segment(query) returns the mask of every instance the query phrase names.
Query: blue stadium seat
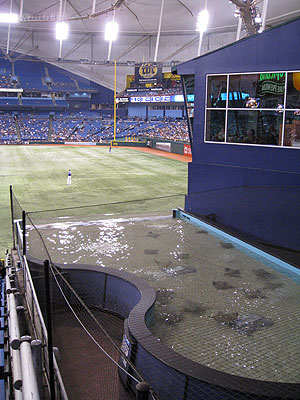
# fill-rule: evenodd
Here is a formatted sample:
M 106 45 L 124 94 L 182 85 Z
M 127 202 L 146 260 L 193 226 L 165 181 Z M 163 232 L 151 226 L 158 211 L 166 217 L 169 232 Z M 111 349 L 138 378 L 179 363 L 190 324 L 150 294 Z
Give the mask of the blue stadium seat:
M 4 399 L 6 398 L 5 393 L 5 384 L 4 379 L 1 379 L 0 382 L 0 399 Z

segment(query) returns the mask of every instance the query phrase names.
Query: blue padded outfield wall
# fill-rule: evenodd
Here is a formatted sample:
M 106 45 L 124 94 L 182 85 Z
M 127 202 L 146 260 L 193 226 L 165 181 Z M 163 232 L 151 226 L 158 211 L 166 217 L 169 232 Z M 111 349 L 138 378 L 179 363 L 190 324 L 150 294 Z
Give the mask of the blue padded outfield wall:
M 188 192 L 185 205 L 186 210 L 196 215 L 203 216 L 214 214 L 214 220 L 221 225 L 260 242 L 300 251 L 300 148 L 272 147 L 254 145 L 223 143 L 204 143 L 206 82 L 206 74 L 287 71 L 300 71 L 300 18 L 288 23 L 242 40 L 177 66 L 174 71 L 183 77 L 187 75 L 195 75 L 195 89 L 193 143 L 193 158 L 188 171 Z

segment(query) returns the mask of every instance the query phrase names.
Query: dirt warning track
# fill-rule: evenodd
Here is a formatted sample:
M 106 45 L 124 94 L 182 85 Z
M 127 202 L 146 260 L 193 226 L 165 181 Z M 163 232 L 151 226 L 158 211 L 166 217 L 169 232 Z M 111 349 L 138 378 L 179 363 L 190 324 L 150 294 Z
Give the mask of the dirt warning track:
M 144 152 L 155 155 L 169 158 L 184 162 L 191 162 L 192 160 L 192 156 L 190 155 L 182 155 L 168 152 L 150 148 L 146 147 L 129 147 L 129 146 L 125 148 L 130 148 L 139 151 Z M 123 145 L 122 148 L 124 148 Z

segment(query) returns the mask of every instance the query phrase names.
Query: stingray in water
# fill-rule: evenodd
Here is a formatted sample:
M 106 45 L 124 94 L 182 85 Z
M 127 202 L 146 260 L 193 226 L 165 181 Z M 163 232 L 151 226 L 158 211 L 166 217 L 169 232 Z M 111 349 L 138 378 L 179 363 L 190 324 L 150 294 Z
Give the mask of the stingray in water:
M 274 275 L 264 269 L 260 268 L 258 269 L 254 269 L 253 272 L 258 278 L 263 279 L 269 279 L 274 277 Z
M 221 290 L 225 290 L 234 288 L 235 287 L 229 284 L 225 281 L 218 281 L 216 282 L 214 281 L 212 282 L 214 287 L 216 287 L 216 289 Z
M 183 254 L 178 254 L 177 257 L 178 260 L 187 259 L 189 258 L 189 254 L 185 253 L 181 253 Z
M 197 230 L 196 233 L 199 234 L 208 234 L 208 232 L 204 230 Z
M 174 276 L 179 275 L 187 274 L 192 273 L 196 273 L 197 271 L 195 268 L 191 267 L 182 266 L 178 265 L 179 266 L 172 266 L 164 268 L 162 268 L 162 271 L 168 275 Z
M 263 291 L 259 289 L 243 289 L 244 292 L 246 297 L 249 299 L 254 299 L 263 298 L 261 299 L 267 298 L 267 297 Z
M 269 327 L 273 325 L 273 321 L 269 318 L 266 318 L 262 316 L 254 314 L 248 314 L 246 315 L 240 316 L 229 324 L 235 330 L 242 334 L 249 335 L 250 335 L 256 331 L 265 328 Z
M 264 288 L 264 289 L 269 290 L 274 290 L 278 288 L 280 288 L 284 286 L 284 284 L 280 282 L 267 282 L 267 283 Z
M 227 276 L 234 277 L 241 277 L 241 274 L 239 269 L 233 269 L 226 267 L 225 270 L 224 274 Z
M 172 261 L 171 260 L 165 261 L 163 261 L 155 259 L 156 260 L 154 260 L 157 265 L 163 268 L 166 268 L 172 265 Z
M 210 317 L 214 319 L 214 320 L 220 323 L 227 324 L 229 324 L 236 320 L 238 316 L 238 313 L 236 312 L 227 312 L 218 311 L 218 312 Z
M 145 249 L 144 251 L 144 255 L 145 254 L 153 255 L 158 253 L 158 250 L 156 249 Z
M 234 248 L 234 247 L 231 243 L 225 242 L 220 242 L 220 244 L 223 248 L 227 249 Z
M 157 238 L 161 235 L 160 234 L 156 233 L 153 233 L 151 230 L 149 233 L 148 231 L 147 237 L 153 238 Z
M 202 315 L 204 314 L 207 309 L 207 307 L 202 304 L 203 303 L 193 301 L 189 299 L 186 299 L 184 305 L 184 311 L 191 313 Z

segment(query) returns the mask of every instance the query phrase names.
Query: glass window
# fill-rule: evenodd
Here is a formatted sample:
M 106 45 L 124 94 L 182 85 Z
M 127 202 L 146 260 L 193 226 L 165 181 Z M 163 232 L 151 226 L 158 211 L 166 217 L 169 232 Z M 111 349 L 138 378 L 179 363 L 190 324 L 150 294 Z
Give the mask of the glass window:
M 283 113 L 279 113 L 274 111 L 248 110 L 228 110 L 227 135 L 227 141 L 233 143 L 248 143 L 270 145 L 281 145 L 281 134 L 283 117 Z
M 225 140 L 225 123 L 226 111 L 218 110 L 207 110 L 206 119 L 206 140 L 209 141 L 224 142 Z
M 194 96 L 195 80 L 195 76 L 193 75 L 187 75 L 182 78 L 185 101 L 185 104 L 188 123 L 188 127 L 190 140 L 191 147 L 193 147 L 193 136 L 194 114 Z
M 300 72 L 291 72 L 293 73 L 288 73 L 287 82 L 287 89 L 286 108 L 289 109 L 300 109 Z
M 296 111 L 288 111 L 286 112 L 285 123 L 285 129 L 283 145 L 285 146 L 298 147 L 300 148 L 300 112 Z
M 285 73 L 263 73 L 259 74 L 247 74 L 231 75 L 229 82 L 229 107 L 232 108 L 278 108 L 279 105 L 283 106 L 284 100 L 285 78 Z
M 208 78 L 207 91 L 207 108 L 225 108 L 226 106 L 227 88 L 227 78 L 226 74 L 221 76 L 209 76 Z

